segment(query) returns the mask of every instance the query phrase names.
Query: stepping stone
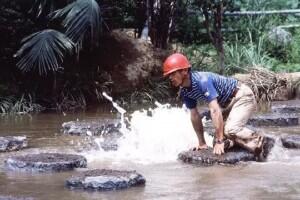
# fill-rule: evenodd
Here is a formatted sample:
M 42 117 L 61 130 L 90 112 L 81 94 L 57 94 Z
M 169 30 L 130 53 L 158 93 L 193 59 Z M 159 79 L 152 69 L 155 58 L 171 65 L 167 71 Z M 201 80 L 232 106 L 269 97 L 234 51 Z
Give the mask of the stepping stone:
M 10 169 L 16 170 L 33 171 L 58 171 L 71 170 L 75 168 L 83 168 L 87 167 L 87 162 L 86 158 L 80 155 L 67 154 L 51 153 L 41 153 L 39 154 L 33 154 L 21 156 L 17 156 L 11 157 L 6 160 L 5 161 L 6 166 Z
M 271 107 L 272 112 L 279 113 L 300 113 L 300 105 L 276 105 Z
M 66 134 L 82 136 L 105 136 L 109 135 L 122 136 L 122 135 L 119 130 L 121 128 L 121 124 L 115 120 L 103 121 L 105 120 L 99 121 L 101 120 L 95 121 L 74 121 L 66 122 L 62 124 L 63 132 Z
M 28 143 L 27 142 L 27 137 L 25 136 L 6 136 L 4 137 L 0 137 L 0 152 L 15 151 L 19 150 L 23 148 L 27 147 Z
M 116 121 L 111 120 L 107 121 L 73 121 L 62 123 L 63 131 L 66 134 L 82 136 L 97 136 L 101 137 L 101 142 L 99 142 L 97 147 L 101 146 L 102 149 L 106 151 L 116 151 L 118 148 L 118 140 L 123 134 L 118 130 L 121 128 L 121 124 Z
M 295 126 L 299 125 L 299 120 L 298 116 L 294 115 L 276 115 L 267 114 L 263 115 L 258 115 L 249 119 L 248 124 L 252 125 L 253 126 Z
M 233 148 L 224 154 L 219 156 L 214 154 L 213 153 L 213 148 L 203 150 L 199 151 L 192 151 L 192 150 L 181 152 L 178 156 L 179 160 L 181 160 L 186 163 L 196 164 L 205 165 L 222 164 L 227 165 L 231 165 L 236 164 L 241 161 L 255 161 L 256 157 L 251 153 L 243 149 L 237 148 Z
M 286 136 L 282 136 L 281 139 L 282 143 L 284 147 L 289 148 L 300 149 L 300 135 L 290 135 Z
M 0 200 L 35 200 L 32 198 L 19 197 L 7 196 L 0 196 Z
M 96 169 L 94 170 L 90 170 L 80 174 L 77 176 L 73 176 L 69 179 L 66 182 L 66 186 L 72 189 L 96 190 L 102 191 L 111 190 L 115 190 L 128 188 L 134 186 L 145 185 L 146 180 L 143 176 L 139 174 L 135 171 L 121 171 L 105 169 Z
M 0 200 L 34 200 L 34 199 L 30 197 L 31 198 L 25 197 L 21 197 L 7 196 L 0 196 Z
M 271 107 L 272 112 L 281 113 L 300 113 L 300 100 L 298 99 L 294 99 L 296 100 L 282 101 L 276 101 L 272 102 L 272 106 Z

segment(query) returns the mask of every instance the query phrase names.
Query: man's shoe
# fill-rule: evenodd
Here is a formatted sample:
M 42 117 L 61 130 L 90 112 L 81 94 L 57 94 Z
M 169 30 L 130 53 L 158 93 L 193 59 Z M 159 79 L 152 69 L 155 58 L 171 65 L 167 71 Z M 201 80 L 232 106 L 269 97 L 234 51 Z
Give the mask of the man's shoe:
M 226 151 L 233 147 L 234 146 L 234 142 L 233 141 L 229 139 L 225 139 L 224 142 L 224 151 Z
M 262 143 L 262 145 L 260 149 L 260 152 L 256 152 L 258 153 L 257 156 L 257 161 L 261 162 L 265 162 L 266 161 L 268 156 L 271 151 L 272 148 L 274 147 L 275 141 L 274 139 L 266 136 L 264 136 Z

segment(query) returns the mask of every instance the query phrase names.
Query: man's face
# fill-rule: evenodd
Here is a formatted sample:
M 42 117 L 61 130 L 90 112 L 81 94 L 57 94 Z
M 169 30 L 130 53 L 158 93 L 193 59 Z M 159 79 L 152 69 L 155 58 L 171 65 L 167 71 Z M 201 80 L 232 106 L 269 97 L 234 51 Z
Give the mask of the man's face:
M 182 70 L 178 70 L 174 72 L 169 75 L 169 78 L 173 86 L 178 87 L 182 85 L 184 78 L 184 74 Z

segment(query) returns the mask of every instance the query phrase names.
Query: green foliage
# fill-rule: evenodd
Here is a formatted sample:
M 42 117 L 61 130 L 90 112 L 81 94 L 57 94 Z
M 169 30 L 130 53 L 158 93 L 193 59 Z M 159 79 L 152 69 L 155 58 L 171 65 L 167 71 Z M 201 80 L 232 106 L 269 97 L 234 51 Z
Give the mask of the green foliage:
M 273 65 L 274 60 L 270 58 L 268 54 L 265 50 L 264 48 L 265 44 L 265 40 L 262 36 L 257 43 L 252 42 L 252 37 L 250 31 L 249 33 L 250 42 L 248 43 L 244 43 L 238 40 L 236 36 L 236 41 L 233 43 L 228 42 L 224 44 L 225 54 L 225 58 L 226 70 L 228 74 L 230 74 L 238 72 L 247 72 L 247 71 L 255 66 L 265 67 L 270 69 Z
M 55 11 L 51 16 L 51 19 L 57 19 L 64 18 L 62 25 L 65 29 L 65 34 L 70 38 L 76 43 L 81 43 L 85 36 L 89 31 L 90 40 L 92 45 L 98 46 L 99 35 L 101 28 L 101 15 L 100 8 L 98 4 L 95 0 L 76 0 L 76 1 L 59 10 Z
M 232 0 L 231 3 L 233 7 L 238 8 L 241 10 L 266 10 L 285 9 L 295 9 L 298 7 L 299 1 L 297 0 L 271 0 L 273 1 L 265 0 Z
M 272 71 L 279 72 L 291 73 L 292 72 L 299 72 L 300 70 L 300 63 L 280 63 L 276 65 L 275 64 L 272 68 L 271 67 Z
M 29 13 L 34 14 L 36 18 L 40 18 L 41 17 L 46 16 L 54 11 L 56 7 L 55 8 L 56 1 L 54 0 L 34 0 L 34 2 L 30 10 L 29 9 Z
M 12 96 L 4 97 L 0 97 L 0 113 L 5 114 L 23 114 L 36 113 L 41 111 L 45 109 L 40 105 L 33 102 L 31 95 L 23 95 L 19 98 L 16 98 Z
M 184 54 L 188 57 L 193 70 L 208 71 L 218 72 L 218 68 L 216 64 L 217 62 L 217 53 L 215 49 L 212 45 L 208 44 L 207 45 L 203 45 L 191 44 L 193 45 L 184 46 L 182 50 Z
M 75 48 L 75 46 L 72 41 L 63 34 L 54 30 L 48 29 L 43 31 L 35 33 L 27 37 L 22 40 L 22 46 L 14 56 L 20 58 L 17 64 L 17 66 L 21 71 L 25 72 L 37 69 L 40 75 L 46 75 L 50 70 L 55 72 L 61 69 L 61 63 L 63 62 L 64 56 L 67 53 L 72 54 Z

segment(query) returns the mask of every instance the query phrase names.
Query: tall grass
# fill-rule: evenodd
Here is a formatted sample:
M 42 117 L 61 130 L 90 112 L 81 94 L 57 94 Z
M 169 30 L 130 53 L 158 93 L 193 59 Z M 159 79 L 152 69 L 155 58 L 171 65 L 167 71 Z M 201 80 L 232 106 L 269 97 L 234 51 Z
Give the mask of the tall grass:
M 225 52 L 225 60 L 226 70 L 228 74 L 230 74 L 238 72 L 247 72 L 252 68 L 255 66 L 258 66 L 270 69 L 273 65 L 274 61 L 274 59 L 270 58 L 267 51 L 265 51 L 265 39 L 264 37 L 260 37 L 256 43 L 253 42 L 251 33 L 249 30 L 249 43 L 241 43 L 237 37 L 234 43 L 226 42 L 224 46 Z
M 7 97 L 0 97 L 0 113 L 3 114 L 23 114 L 36 113 L 40 112 L 45 109 L 41 105 L 34 103 L 32 98 L 31 95 L 24 95 L 24 94 L 19 98 L 11 96 Z

